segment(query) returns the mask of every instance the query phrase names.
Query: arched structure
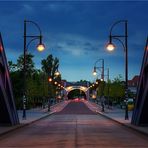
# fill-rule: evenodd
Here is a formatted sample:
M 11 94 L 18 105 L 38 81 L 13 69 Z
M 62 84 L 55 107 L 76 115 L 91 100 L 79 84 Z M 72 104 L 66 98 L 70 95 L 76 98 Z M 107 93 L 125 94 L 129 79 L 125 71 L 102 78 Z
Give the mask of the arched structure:
M 86 96 L 87 101 L 89 98 L 89 91 L 88 87 L 82 86 L 67 86 L 69 87 L 65 87 L 65 96 L 68 96 L 69 92 L 74 91 L 72 90 L 77 90 L 78 89 L 84 92 Z

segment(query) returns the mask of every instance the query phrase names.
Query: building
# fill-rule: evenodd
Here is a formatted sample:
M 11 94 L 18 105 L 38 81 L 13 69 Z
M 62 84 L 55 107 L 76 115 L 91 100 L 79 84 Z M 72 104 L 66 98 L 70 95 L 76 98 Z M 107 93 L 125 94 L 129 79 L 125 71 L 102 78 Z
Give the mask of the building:
M 139 80 L 139 76 L 137 75 L 133 77 L 132 80 L 128 80 L 128 88 L 132 93 L 136 94 Z

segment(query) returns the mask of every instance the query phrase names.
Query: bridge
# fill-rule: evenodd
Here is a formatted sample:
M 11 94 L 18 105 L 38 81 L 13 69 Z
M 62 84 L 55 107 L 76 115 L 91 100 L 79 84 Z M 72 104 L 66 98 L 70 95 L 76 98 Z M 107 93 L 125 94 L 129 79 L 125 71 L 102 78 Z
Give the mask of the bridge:
M 1 34 L 0 37 L 0 95 L 1 93 L 0 100 L 0 116 L 1 116 L 0 120 L 0 124 L 9 125 L 14 125 L 19 124 L 19 120 L 17 112 L 15 105 L 13 93 L 10 79 L 9 72 L 7 64 L 7 61 L 3 44 Z M 133 113 L 132 120 L 132 124 L 139 126 L 142 125 L 148 126 L 148 113 L 147 115 L 148 107 L 148 99 L 147 101 L 148 95 L 148 76 L 147 78 L 148 72 L 148 39 L 147 39 L 145 48 L 145 52 L 143 57 L 143 61 L 141 69 L 140 78 L 137 95 L 134 112 Z M 83 82 L 79 83 L 66 83 L 66 85 L 64 87 L 64 93 L 66 96 L 72 91 L 77 89 L 82 91 L 84 92 L 86 96 L 86 100 L 89 100 L 89 87 L 88 82 L 84 82 L 85 84 L 86 85 L 82 85 Z

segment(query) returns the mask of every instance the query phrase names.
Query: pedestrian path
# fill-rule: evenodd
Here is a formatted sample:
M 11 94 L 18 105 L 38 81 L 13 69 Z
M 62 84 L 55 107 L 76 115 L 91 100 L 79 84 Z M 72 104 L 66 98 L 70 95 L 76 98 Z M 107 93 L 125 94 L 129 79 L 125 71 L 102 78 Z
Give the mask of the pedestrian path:
M 144 127 L 136 126 L 131 124 L 132 112 L 133 111 L 129 111 L 128 113 L 129 119 L 127 120 L 125 120 L 125 111 L 126 110 L 115 107 L 110 108 L 106 107 L 105 106 L 104 112 L 101 111 L 102 109 L 100 104 L 97 104 L 93 102 L 88 101 L 84 101 L 84 102 L 87 106 L 87 107 L 93 111 L 98 113 L 106 117 L 119 123 L 125 126 L 135 130 L 144 134 L 148 135 L 148 127 Z
M 52 106 L 51 105 L 50 112 L 48 112 L 48 108 L 46 107 L 45 109 L 41 108 L 36 108 L 28 110 L 26 110 L 26 119 L 24 119 L 22 118 L 23 112 L 22 110 L 18 110 L 18 115 L 20 124 L 15 126 L 0 126 L 0 135 L 2 135 L 9 132 L 19 128 L 30 124 L 36 121 L 46 117 L 56 112 L 58 112 L 62 110 L 69 102 L 70 101 L 65 101 L 58 103 Z

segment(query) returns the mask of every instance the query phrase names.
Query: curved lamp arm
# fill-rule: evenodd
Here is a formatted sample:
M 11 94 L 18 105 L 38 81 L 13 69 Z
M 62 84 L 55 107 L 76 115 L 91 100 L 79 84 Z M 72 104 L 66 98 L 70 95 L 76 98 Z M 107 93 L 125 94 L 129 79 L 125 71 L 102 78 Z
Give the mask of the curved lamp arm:
M 112 37 L 112 38 L 117 40 L 122 44 L 124 51 L 125 53 L 126 51 L 125 46 L 122 40 L 116 37 Z
M 111 26 L 110 32 L 110 36 L 112 36 L 112 31 L 114 27 L 118 24 L 123 22 L 126 23 L 127 23 L 127 20 L 120 20 L 116 22 Z M 122 37 L 121 35 L 120 37 Z M 124 35 L 123 37 L 125 37 Z
M 32 21 L 28 20 L 24 20 L 25 23 L 31 23 L 35 25 L 38 29 L 40 33 L 40 36 L 42 36 L 42 33 L 40 28 L 38 24 Z

